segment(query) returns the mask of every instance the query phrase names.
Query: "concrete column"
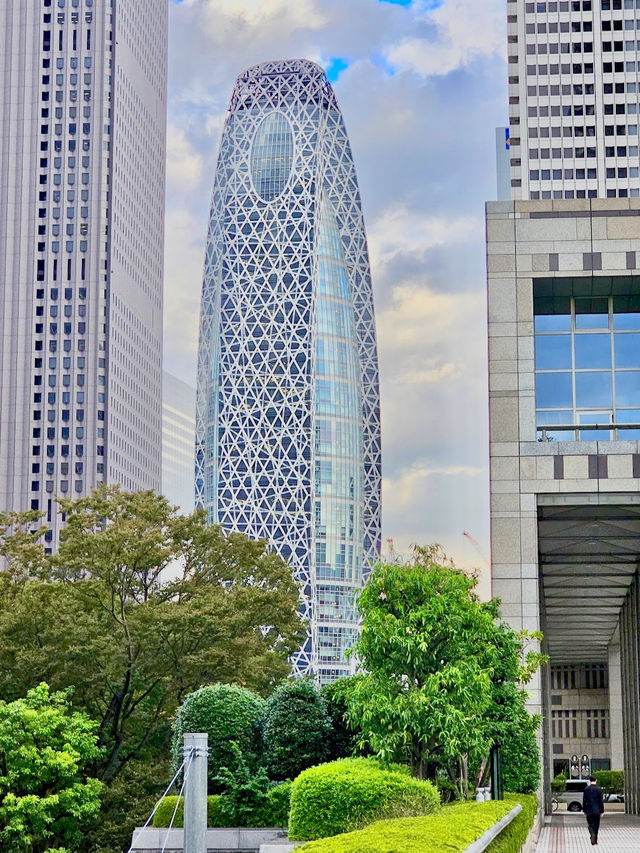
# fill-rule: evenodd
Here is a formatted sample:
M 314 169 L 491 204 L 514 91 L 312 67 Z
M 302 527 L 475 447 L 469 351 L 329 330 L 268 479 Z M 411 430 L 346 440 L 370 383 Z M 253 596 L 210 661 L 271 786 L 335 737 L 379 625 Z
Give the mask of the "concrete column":
M 622 609 L 620 624 L 622 691 L 623 707 L 625 790 L 625 803 L 627 814 L 640 814 L 639 790 L 640 786 L 640 768 L 637 761 L 640 756 L 640 744 L 639 717 L 640 713 L 638 633 L 640 615 L 638 611 L 639 601 L 637 575 L 632 584 Z
M 184 799 L 184 853 L 207 853 L 206 841 L 207 821 L 207 801 L 208 733 L 186 733 L 184 737 L 184 756 L 187 760 L 185 766 L 185 773 L 186 777 Z
M 622 699 L 620 629 L 619 625 L 608 647 L 609 700 L 610 718 L 611 769 L 616 770 L 624 770 L 623 712 Z

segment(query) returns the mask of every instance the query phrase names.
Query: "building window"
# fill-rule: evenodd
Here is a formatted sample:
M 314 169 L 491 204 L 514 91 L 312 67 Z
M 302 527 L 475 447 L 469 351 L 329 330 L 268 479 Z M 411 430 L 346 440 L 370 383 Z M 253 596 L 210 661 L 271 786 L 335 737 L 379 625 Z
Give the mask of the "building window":
M 601 739 L 609 737 L 609 714 L 608 710 L 589 710 L 585 711 L 585 734 L 587 739 Z
M 627 295 L 594 297 L 580 295 L 581 288 L 592 285 L 592 279 L 553 279 L 536 282 L 534 286 L 536 401 L 538 437 L 543 440 L 577 440 L 640 439 L 640 276 L 620 280 L 628 291 Z M 604 425 L 615 424 L 613 429 L 588 429 L 589 425 Z M 584 261 L 586 266 L 595 266 L 593 255 Z M 625 429 L 624 424 L 638 425 L 637 429 Z M 572 291 L 575 295 L 555 295 Z M 561 425 L 572 429 L 553 429 Z
M 561 711 L 555 710 L 551 712 L 552 734 L 552 739 L 575 739 L 578 737 L 577 730 L 577 710 L 571 710 Z

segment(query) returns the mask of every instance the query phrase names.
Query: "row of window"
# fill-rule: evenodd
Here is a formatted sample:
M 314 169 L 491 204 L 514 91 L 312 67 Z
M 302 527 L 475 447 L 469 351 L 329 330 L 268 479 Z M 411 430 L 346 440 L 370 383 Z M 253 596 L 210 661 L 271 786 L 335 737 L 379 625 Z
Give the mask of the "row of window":
M 556 169 L 550 170 L 530 170 L 529 176 L 531 181 L 542 180 L 572 180 L 597 179 L 597 174 L 596 169 Z M 617 178 L 622 179 L 639 177 L 639 167 L 606 168 L 606 179 L 612 179 Z
M 606 663 L 593 663 L 582 665 L 551 665 L 551 690 L 604 689 L 608 686 L 608 668 Z M 557 704 L 552 700 L 552 704 Z
M 533 13 L 552 13 L 574 11 L 592 11 L 592 0 L 560 0 L 560 2 L 556 2 L 552 0 L 552 2 L 529 2 L 525 4 L 525 12 L 530 14 Z M 640 8 L 640 0 L 600 0 L 600 8 L 605 11 Z
M 532 161 L 537 159 L 544 160 L 548 159 L 557 160 L 571 158 L 575 156 L 572 148 L 543 148 L 541 149 L 529 149 L 529 157 Z M 605 146 L 605 158 L 611 158 L 618 157 L 625 158 L 638 156 L 638 146 L 616 146 Z M 596 177 L 588 174 L 592 170 L 587 171 L 587 177 Z M 582 174 L 578 177 L 586 177 Z M 589 158 L 594 155 L 588 154 Z M 577 170 L 581 172 L 585 170 Z M 581 154 L 580 157 L 585 156 Z
M 571 43 L 528 43 L 526 46 L 526 55 L 558 55 L 575 53 L 593 53 L 593 42 L 573 42 Z M 605 53 L 640 50 L 640 41 L 628 40 L 602 41 L 602 51 Z
M 531 2 L 525 4 L 525 13 L 543 13 L 548 12 L 552 13 L 574 11 L 592 11 L 592 0 L 563 0 L 559 2 L 539 2 L 535 3 Z M 627 2 L 632 2 L 632 0 L 627 0 Z
M 531 191 L 529 196 L 531 200 L 538 200 L 565 199 L 569 200 L 574 199 L 597 198 L 597 189 L 589 190 L 557 190 Z M 606 189 L 606 198 L 636 198 L 640 197 L 640 189 L 636 188 L 626 189 Z
M 597 174 L 596 169 L 558 169 L 548 170 L 550 169 L 536 170 L 529 170 L 529 178 L 531 181 L 548 180 L 573 180 L 575 175 L 575 180 L 593 179 L 597 179 Z M 616 170 L 607 170 L 611 172 Z M 636 173 L 639 171 L 636 168 Z
M 609 737 L 609 711 L 605 709 L 579 711 L 575 710 L 551 711 L 551 734 L 553 739 L 600 739 Z
M 58 492 L 63 493 L 67 493 L 69 490 L 69 480 L 59 480 Z M 45 483 L 45 489 L 47 493 L 53 493 L 55 490 L 53 480 L 47 480 Z M 75 480 L 75 491 L 80 494 L 83 490 L 83 480 Z M 35 492 L 40 491 L 40 481 L 32 481 L 31 486 L 31 490 Z
M 591 95 L 595 94 L 595 86 L 591 83 L 586 84 L 557 84 L 549 85 L 547 84 L 538 86 L 530 85 L 526 88 L 528 96 L 534 96 L 538 95 L 543 96 L 557 96 L 584 95 L 582 94 Z
M 526 44 L 525 49 L 527 55 L 541 55 L 552 54 L 550 55 L 577 53 L 593 53 L 593 42 L 573 42 L 571 43 L 530 43 Z
M 70 0 L 70 6 L 74 8 L 78 8 L 80 4 L 80 0 Z M 57 4 L 58 8 L 65 8 L 65 0 L 57 0 Z M 52 0 L 43 0 L 44 7 L 51 7 L 52 3 Z M 85 5 L 90 8 L 93 6 L 93 0 L 85 0 Z
M 70 22 L 77 25 L 80 21 L 80 12 L 72 12 L 70 15 Z M 60 24 L 65 24 L 65 12 L 59 12 L 56 17 L 57 23 Z M 92 23 L 93 17 L 93 13 L 87 11 L 85 14 L 84 19 L 86 23 Z M 44 14 L 44 23 L 51 23 L 51 13 Z
M 527 75 L 550 76 L 560 75 L 567 76 L 571 74 L 578 75 L 594 74 L 594 67 L 592 62 L 582 64 L 578 63 L 571 64 L 567 63 L 560 65 L 556 64 L 526 65 L 526 71 Z M 628 61 L 602 62 L 602 70 L 604 74 L 613 73 L 623 73 L 621 72 L 636 73 L 640 68 L 640 63 L 627 60 Z
M 525 30 L 527 34 L 546 34 L 547 32 L 553 34 L 559 33 L 580 32 L 592 32 L 593 28 L 592 21 L 582 21 L 579 20 L 570 22 L 542 22 L 535 24 L 531 23 L 526 25 Z M 603 29 L 607 28 L 603 24 Z
M 530 149 L 530 159 L 559 159 L 563 157 L 565 159 L 595 159 L 597 155 L 595 147 L 589 147 L 585 148 L 581 147 L 580 148 L 546 149 L 540 149 L 539 152 L 535 149 Z M 548 155 L 551 150 L 551 156 Z
M 43 52 L 50 52 L 52 42 L 51 37 L 53 33 L 49 30 L 43 30 L 42 48 Z M 74 51 L 81 49 L 82 45 L 79 45 L 78 32 L 77 28 L 71 31 L 71 49 Z M 64 30 L 58 30 L 58 50 L 61 51 L 65 49 L 64 38 L 66 34 Z M 87 30 L 85 43 L 86 45 L 86 50 L 91 50 L 91 30 Z

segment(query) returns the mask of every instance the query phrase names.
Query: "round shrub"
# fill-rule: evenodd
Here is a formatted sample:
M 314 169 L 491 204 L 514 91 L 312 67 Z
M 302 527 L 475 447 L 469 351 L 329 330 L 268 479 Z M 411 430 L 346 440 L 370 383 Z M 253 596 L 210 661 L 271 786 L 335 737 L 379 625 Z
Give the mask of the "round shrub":
M 265 703 L 263 699 L 249 690 L 235 685 L 216 684 L 207 686 L 187 695 L 177 714 L 173 727 L 172 754 L 174 769 L 180 766 L 182 758 L 183 734 L 203 732 L 208 733 L 209 755 L 208 769 L 210 793 L 221 792 L 221 787 L 215 780 L 221 768 L 226 767 L 233 773 L 237 768 L 237 753 L 232 744 L 236 744 L 242 756 L 249 766 L 255 766 L 261 750 L 260 721 L 264 713 Z
M 325 701 L 309 679 L 298 679 L 286 682 L 277 689 L 267 701 L 263 733 L 265 749 L 264 762 L 270 777 L 275 780 L 294 779 L 300 772 L 329 758 L 331 727 Z
M 289 824 L 289 835 L 292 840 L 313 840 L 352 831 L 379 819 L 418 816 L 435 812 L 440 807 L 440 798 L 436 787 L 429 782 L 422 782 L 407 774 L 406 769 L 391 765 L 384 769 L 376 760 L 360 758 L 340 760 L 308 769 L 299 775 L 292 785 Z

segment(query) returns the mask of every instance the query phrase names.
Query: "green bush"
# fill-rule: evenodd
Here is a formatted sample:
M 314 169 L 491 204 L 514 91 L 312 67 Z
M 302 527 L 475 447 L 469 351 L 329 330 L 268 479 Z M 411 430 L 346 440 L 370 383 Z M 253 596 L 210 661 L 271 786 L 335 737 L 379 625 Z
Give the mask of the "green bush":
M 607 796 L 613 793 L 623 793 L 625 785 L 624 771 L 610 771 L 601 770 L 592 773 L 597 779 L 598 783 L 603 789 L 604 794 Z
M 292 781 L 285 781 L 276 785 L 269 790 L 267 796 L 267 812 L 264 818 L 263 826 L 272 827 L 287 827 L 289 822 L 290 799 L 291 795 Z
M 219 795 L 212 795 L 207 797 L 207 825 L 213 827 L 232 827 L 234 824 L 225 806 L 224 798 Z M 166 796 L 159 805 L 153 817 L 152 823 L 153 827 L 169 827 L 174 810 L 176 806 L 177 796 Z M 174 827 L 180 828 L 184 826 L 184 816 L 183 799 L 181 796 L 173 823 Z
M 187 695 L 177 714 L 173 727 L 172 754 L 174 770 L 180 765 L 184 732 L 207 732 L 209 740 L 209 773 L 210 793 L 221 793 L 222 789 L 215 780 L 223 766 L 234 772 L 237 768 L 237 751 L 233 747 L 234 742 L 249 765 L 255 768 L 261 750 L 260 721 L 265 711 L 265 701 L 249 690 L 235 685 L 216 684 L 207 686 Z
M 553 778 L 551 782 L 551 789 L 553 793 L 563 793 L 566 789 L 567 778 L 565 774 L 560 773 Z
M 540 782 L 540 758 L 536 735 L 539 724 L 539 717 L 531 716 L 524 706 L 516 704 L 511 710 L 512 719 L 501 723 L 502 734 L 503 738 L 501 751 L 502 755 L 503 783 L 505 790 L 527 794 L 533 794 L 537 789 Z M 514 703 L 521 701 L 517 698 Z
M 436 782 L 437 788 L 440 796 L 441 802 L 444 805 L 456 800 L 458 797 L 458 787 L 455 782 L 448 778 L 438 778 Z
M 348 677 L 343 677 L 321 687 L 320 692 L 325 701 L 331 726 L 331 731 L 329 741 L 329 760 L 334 760 L 351 756 L 356 753 L 358 733 L 349 724 L 347 720 L 348 703 L 347 696 L 352 679 Z
M 289 835 L 292 840 L 311 840 L 354 830 L 377 819 L 428 814 L 437 810 L 440 804 L 439 792 L 431 783 L 418 781 L 409 775 L 406 769 L 391 765 L 385 768 L 376 760 L 360 758 L 340 760 L 308 769 L 298 776 L 292 785 L 289 827 Z
M 506 794 L 505 799 L 512 809 L 519 802 L 522 806 L 522 811 L 500 834 L 488 847 L 486 853 L 519 853 L 533 825 L 538 808 L 538 804 L 536 795 Z
M 267 701 L 264 723 L 264 762 L 270 777 L 275 780 L 293 779 L 306 768 L 322 763 L 329 758 L 331 729 L 326 703 L 311 681 L 307 679 L 298 679 L 283 683 Z
M 212 795 L 208 797 L 207 822 L 209 827 L 233 827 L 237 826 L 266 827 L 286 827 L 288 823 L 289 803 L 291 788 L 290 781 L 272 786 L 266 793 L 266 801 L 260 809 L 246 815 L 245 823 L 238 824 L 232 805 L 226 795 Z M 174 796 L 167 796 L 160 804 L 153 818 L 152 823 L 154 827 L 169 827 L 178 797 Z M 177 827 L 183 827 L 184 821 L 183 802 L 181 797 L 173 825 Z
M 523 805 L 523 811 L 500 835 L 487 849 L 487 853 L 517 853 L 524 842 L 532 825 L 537 806 L 535 795 L 507 795 L 504 801 L 459 803 L 443 808 L 436 814 L 420 817 L 380 821 L 372 824 L 361 830 L 312 842 L 299 848 L 299 853 L 400 853 L 460 853 L 511 810 L 518 801 Z

